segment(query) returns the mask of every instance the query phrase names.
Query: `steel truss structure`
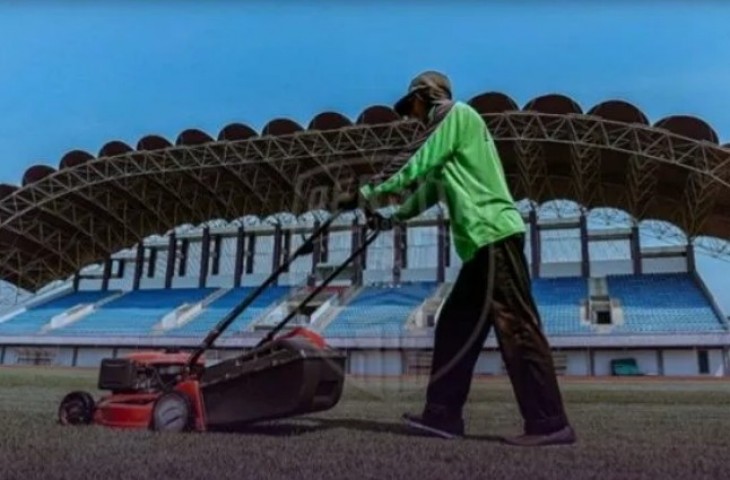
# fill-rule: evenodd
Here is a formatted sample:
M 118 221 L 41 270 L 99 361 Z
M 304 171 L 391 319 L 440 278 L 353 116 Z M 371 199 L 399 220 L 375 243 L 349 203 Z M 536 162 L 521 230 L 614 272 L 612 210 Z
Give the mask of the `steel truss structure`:
M 399 167 L 391 162 L 397 152 L 421 135 L 422 125 L 398 118 L 391 109 L 376 106 L 366 109 L 354 125 L 337 113 L 318 114 L 306 130 L 285 118 L 270 122 L 260 135 L 242 124 L 229 125 L 214 139 L 199 130 L 185 130 L 174 144 L 154 135 L 141 139 L 135 150 L 121 142 L 108 142 L 97 157 L 75 150 L 63 157 L 59 170 L 46 166 L 31 167 L 25 174 L 22 187 L 0 185 L 0 278 L 28 290 L 34 290 L 53 280 L 67 277 L 82 267 L 184 223 L 196 224 L 215 218 L 231 220 L 248 215 L 266 216 L 280 212 L 301 213 L 325 206 L 342 185 Z M 700 236 L 730 240 L 730 149 L 718 145 L 717 136 L 707 124 L 693 117 L 668 117 L 651 126 L 636 107 L 619 101 L 603 102 L 584 114 L 573 100 L 559 95 L 540 96 L 521 109 L 506 95 L 490 93 L 473 98 L 469 103 L 483 115 L 501 153 L 515 197 L 541 203 L 553 199 L 573 200 L 584 208 L 609 207 L 626 211 L 636 220 L 659 219 L 679 226 L 691 240 Z

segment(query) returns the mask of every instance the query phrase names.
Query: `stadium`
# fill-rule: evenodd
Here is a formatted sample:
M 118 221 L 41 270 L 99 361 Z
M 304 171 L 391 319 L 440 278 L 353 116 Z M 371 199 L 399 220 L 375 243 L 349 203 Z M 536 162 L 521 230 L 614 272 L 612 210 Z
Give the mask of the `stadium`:
M 0 319 L 0 363 L 94 368 L 102 358 L 120 356 L 134 350 L 162 347 L 192 348 L 244 296 L 276 269 L 329 212 L 324 208 L 340 185 L 387 171 L 391 157 L 418 135 L 421 125 L 400 118 L 388 107 L 374 106 L 364 109 L 354 122 L 334 111 L 317 114 L 305 128 L 289 119 L 273 119 L 258 133 L 244 124 L 229 124 L 215 136 L 193 129 L 184 130 L 173 142 L 156 135 L 142 137 L 134 148 L 116 140 L 106 143 L 96 156 L 78 149 L 65 154 L 56 168 L 42 164 L 26 170 L 20 186 L 0 185 L 2 277 L 8 286 Z M 730 228 L 730 152 L 710 126 L 694 116 L 671 116 L 651 123 L 637 107 L 621 101 L 606 101 L 585 110 L 572 99 L 555 93 L 535 98 L 521 108 L 507 95 L 490 91 L 468 101 L 483 116 L 497 142 L 514 195 L 529 226 L 527 249 L 535 293 L 560 374 L 579 376 L 628 375 L 725 376 L 730 374 L 729 325 L 695 266 L 695 249 L 726 257 Z M 358 376 L 415 375 L 428 372 L 435 317 L 460 266 L 449 237 L 448 213 L 439 205 L 409 223 L 384 234 L 297 318 L 297 323 L 322 333 L 333 346 L 347 352 L 347 373 Z M 252 345 L 362 242 L 366 233 L 361 214 L 340 217 L 309 257 L 299 259 L 233 325 L 208 356 L 210 361 L 222 359 Z M 494 338 L 488 339 L 477 367 L 477 374 L 498 375 L 504 371 Z M 645 245 L 646 235 L 679 232 L 686 242 L 669 246 Z
M 459 269 L 445 208 L 440 205 L 380 236 L 295 318 L 347 356 L 344 397 L 331 411 L 257 424 L 236 433 L 177 434 L 57 425 L 58 404 L 71 389 L 99 393 L 99 362 L 147 349 L 194 349 L 212 327 L 289 258 L 309 234 L 331 216 L 330 201 L 340 185 L 369 178 L 398 167 L 391 159 L 424 128 L 383 106 L 368 107 L 353 121 L 333 111 L 316 115 L 305 128 L 289 119 L 274 119 L 259 132 L 243 124 L 230 124 L 214 136 L 195 129 L 184 130 L 174 141 L 150 134 L 133 146 L 111 140 L 95 155 L 77 149 L 64 155 L 57 166 L 39 165 L 27 169 L 20 185 L 0 185 L 3 303 L 0 315 L 0 478 L 172 478 L 358 478 L 713 479 L 726 477 L 730 330 L 721 310 L 697 268 L 696 253 L 727 258 L 730 235 L 730 148 L 719 145 L 716 132 L 698 117 L 673 116 L 651 123 L 637 107 L 621 101 L 606 101 L 585 110 L 568 97 L 551 93 L 520 106 L 504 93 L 485 93 L 468 101 L 484 117 L 497 143 L 510 184 L 529 229 L 526 245 L 535 297 L 551 344 L 569 414 L 580 436 L 578 445 L 528 451 L 502 445 L 497 434 L 520 431 L 521 423 L 493 336 L 485 342 L 466 409 L 468 436 L 456 443 L 416 435 L 397 420 L 402 412 L 421 409 L 438 312 Z M 366 240 L 363 212 L 341 215 L 315 244 L 313 254 L 296 259 L 238 318 L 206 354 L 206 364 L 215 364 L 251 348 Z

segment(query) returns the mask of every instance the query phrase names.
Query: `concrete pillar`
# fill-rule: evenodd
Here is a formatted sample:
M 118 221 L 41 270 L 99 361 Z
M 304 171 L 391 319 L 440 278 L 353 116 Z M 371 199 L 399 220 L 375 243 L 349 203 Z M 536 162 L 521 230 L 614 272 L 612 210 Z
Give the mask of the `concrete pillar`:
M 531 273 L 533 278 L 539 278 L 540 274 L 541 254 L 541 243 L 539 226 L 538 225 L 537 213 L 534 209 L 529 212 L 529 217 L 528 222 L 530 230 L 531 260 Z
M 404 223 L 405 224 L 401 224 L 402 231 L 401 244 L 401 268 L 408 268 L 408 225 Z
M 636 276 L 642 274 L 643 267 L 642 266 L 641 250 L 640 245 L 640 237 L 638 225 L 634 224 L 631 228 L 630 241 L 630 245 L 631 255 L 633 266 L 633 272 Z
M 403 248 L 402 248 L 404 232 L 400 225 L 397 225 L 393 230 L 393 243 L 394 247 L 393 252 L 393 283 L 399 284 L 401 279 L 401 270 L 403 266 L 404 259 L 403 258 Z
M 155 275 L 157 254 L 157 247 L 149 247 L 149 257 L 147 265 L 147 277 L 151 278 Z
M 451 244 L 452 240 L 451 235 L 450 222 L 448 219 L 444 219 L 443 224 L 443 235 L 444 243 L 443 247 L 444 257 L 444 264 L 445 268 L 449 268 L 452 264 L 451 253 Z
M 579 230 L 580 228 L 581 254 L 581 272 L 583 277 L 586 278 L 590 277 L 590 260 L 588 230 L 587 221 L 587 217 L 584 211 L 582 211 L 580 217 Z
M 314 276 L 316 273 L 316 269 L 317 265 L 322 261 L 322 244 L 320 240 L 316 239 L 313 244 L 312 263 L 311 270 L 311 274 Z M 313 230 L 316 231 L 320 226 L 320 221 L 315 221 Z M 309 234 L 311 235 L 311 231 Z
M 244 268 L 243 262 L 244 260 L 245 236 L 245 230 L 243 226 L 239 226 L 236 237 L 235 263 L 234 268 L 234 287 L 236 288 L 240 287 L 241 283 L 241 279 Z
M 442 214 L 439 214 L 437 221 L 437 256 L 438 254 L 437 263 L 437 281 L 442 284 L 445 280 L 446 256 L 449 253 L 445 250 L 446 242 L 446 234 L 444 225 L 444 219 Z
M 135 262 L 135 267 L 133 283 L 133 290 L 138 290 L 140 285 L 140 281 L 143 274 L 144 264 L 144 247 L 143 242 L 140 242 L 137 247 Z
M 292 254 L 292 238 L 293 232 L 291 229 L 287 229 L 284 235 L 283 256 L 284 262 L 288 262 Z M 287 266 L 287 272 L 289 269 Z
M 187 272 L 188 258 L 190 239 L 183 239 L 180 243 L 180 261 L 178 265 L 178 276 L 181 277 L 185 276 Z
M 365 249 L 361 255 L 359 263 L 361 272 L 360 284 L 363 280 L 362 272 L 366 269 L 367 265 L 368 253 L 368 249 Z M 363 245 L 366 241 L 368 232 L 368 228 L 364 225 L 360 225 L 358 228 L 359 234 L 359 245 Z
M 252 232 L 248 237 L 248 247 L 246 250 L 246 264 L 245 273 L 249 274 L 253 274 L 254 260 L 256 249 L 256 235 Z
M 363 241 L 362 234 L 363 232 L 360 228 L 359 222 L 357 216 L 353 220 L 351 228 L 352 233 L 351 238 L 351 254 L 353 254 L 361 245 Z M 363 258 L 362 256 L 355 259 L 353 263 L 355 274 L 354 272 L 353 284 L 360 285 L 362 282 L 362 274 L 364 266 L 363 262 Z
M 275 227 L 273 237 L 273 244 L 272 267 L 272 272 L 277 270 L 281 266 L 282 246 L 282 231 L 280 225 L 277 224 Z M 278 277 L 277 279 L 274 285 L 278 284 Z
M 219 275 L 220 271 L 220 264 L 222 252 L 222 237 L 219 233 L 213 237 L 213 242 L 212 265 L 210 271 L 212 275 Z
M 174 275 L 174 271 L 177 248 L 176 236 L 174 232 L 169 235 L 168 248 L 168 254 L 165 277 L 165 288 L 167 289 L 171 288 L 172 284 L 172 280 Z M 181 257 L 181 262 L 185 262 L 185 259 Z
M 329 229 L 327 229 L 320 238 L 321 249 L 320 250 L 320 262 L 327 263 L 329 259 Z
M 687 255 L 687 271 L 690 273 L 696 273 L 696 265 L 695 250 L 693 240 L 688 241 L 686 257 Z
M 198 288 L 204 288 L 206 287 L 208 271 L 209 271 L 210 247 L 210 230 L 208 226 L 203 229 L 202 236 L 201 255 Z
M 103 269 L 101 289 L 103 291 L 108 291 L 110 276 L 111 276 L 112 262 L 111 256 L 105 260 Z

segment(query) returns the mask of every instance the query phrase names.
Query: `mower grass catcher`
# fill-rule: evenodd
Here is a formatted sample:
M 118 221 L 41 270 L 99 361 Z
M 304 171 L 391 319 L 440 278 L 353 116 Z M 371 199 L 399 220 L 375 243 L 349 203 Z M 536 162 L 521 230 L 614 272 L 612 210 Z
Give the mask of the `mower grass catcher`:
M 379 232 L 374 230 L 353 254 L 336 269 L 250 351 L 206 368 L 203 354 L 243 311 L 299 256 L 311 253 L 314 240 L 324 233 L 338 215 L 332 215 L 268 279 L 231 311 L 208 334 L 199 348 L 191 354 L 169 350 L 133 353 L 122 359 L 102 359 L 97 388 L 110 392 L 96 401 L 89 392 L 77 391 L 65 395 L 58 409 L 58 421 L 64 425 L 96 424 L 111 427 L 145 429 L 160 431 L 199 431 L 236 429 L 252 423 L 327 410 L 335 406 L 341 397 L 344 381 L 345 355 L 327 346 L 319 334 L 303 328 L 296 328 L 284 335 L 276 336 L 279 331 L 374 241 Z

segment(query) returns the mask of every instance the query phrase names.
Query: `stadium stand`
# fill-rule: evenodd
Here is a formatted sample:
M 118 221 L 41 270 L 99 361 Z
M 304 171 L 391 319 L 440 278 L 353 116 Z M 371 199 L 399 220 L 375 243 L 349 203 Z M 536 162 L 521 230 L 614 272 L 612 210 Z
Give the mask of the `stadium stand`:
M 710 301 L 690 274 L 686 273 L 618 275 L 606 277 L 609 296 L 622 311 L 623 320 L 610 325 L 610 333 L 622 334 L 721 332 L 727 328 L 713 309 Z M 200 302 L 213 293 L 215 289 L 182 288 L 143 290 L 128 292 L 106 303 L 74 322 L 53 330 L 54 335 L 148 335 L 163 317 L 182 305 Z M 412 312 L 436 291 L 440 284 L 433 282 L 403 283 L 399 286 L 365 286 L 324 328 L 324 335 L 330 337 L 395 336 L 406 334 L 405 323 Z M 596 328 L 581 319 L 583 307 L 589 296 L 588 279 L 580 277 L 533 278 L 533 291 L 547 336 L 595 334 Z M 35 306 L 0 323 L 0 335 L 31 335 L 41 333 L 54 317 L 82 306 L 93 304 L 121 293 L 116 291 L 79 291 Z M 198 337 L 205 334 L 242 299 L 253 291 L 254 287 L 233 288 L 203 307 L 202 311 L 179 326 L 160 332 L 171 337 Z M 291 291 L 291 287 L 268 287 L 235 322 L 227 334 L 243 331 L 282 300 Z
M 203 336 L 222 319 L 240 301 L 256 289 L 252 287 L 242 287 L 231 290 L 207 306 L 202 312 L 187 323 L 178 328 L 171 330 L 168 334 L 174 336 Z M 287 287 L 269 287 L 237 318 L 226 333 L 226 336 L 245 329 L 261 315 L 267 311 L 270 307 L 279 301 L 291 290 Z
M 52 318 L 78 306 L 93 304 L 118 292 L 90 291 L 82 291 L 69 294 L 59 298 L 53 299 L 40 305 L 31 308 L 19 314 L 0 324 L 0 334 L 7 335 L 22 335 L 39 333 L 43 326 L 50 322 Z
M 547 335 L 558 335 L 592 333 L 591 327 L 580 323 L 580 311 L 581 303 L 586 300 L 588 293 L 587 279 L 578 277 L 569 277 L 567 278 L 541 278 L 532 280 L 533 294 L 538 305 L 538 309 L 542 318 L 544 329 Z
M 434 293 L 437 287 L 437 283 L 415 283 L 402 285 L 398 287 L 367 287 L 362 290 L 324 330 L 324 335 L 328 337 L 347 336 L 351 337 L 366 336 L 396 336 L 403 333 L 406 321 L 411 313 L 427 298 Z
M 713 310 L 709 302 L 691 275 L 684 273 L 664 274 L 613 276 L 607 278 L 611 298 L 620 301 L 624 314 L 624 324 L 616 325 L 612 331 L 616 333 L 683 333 L 724 331 L 723 323 Z
M 100 334 L 113 335 L 145 335 L 149 334 L 153 326 L 163 318 L 165 314 L 186 303 L 193 303 L 201 300 L 211 293 L 214 289 L 172 289 L 166 290 L 156 289 L 154 290 L 141 290 L 130 292 L 104 305 L 96 311 L 65 327 L 58 329 L 57 334 L 70 335 Z

